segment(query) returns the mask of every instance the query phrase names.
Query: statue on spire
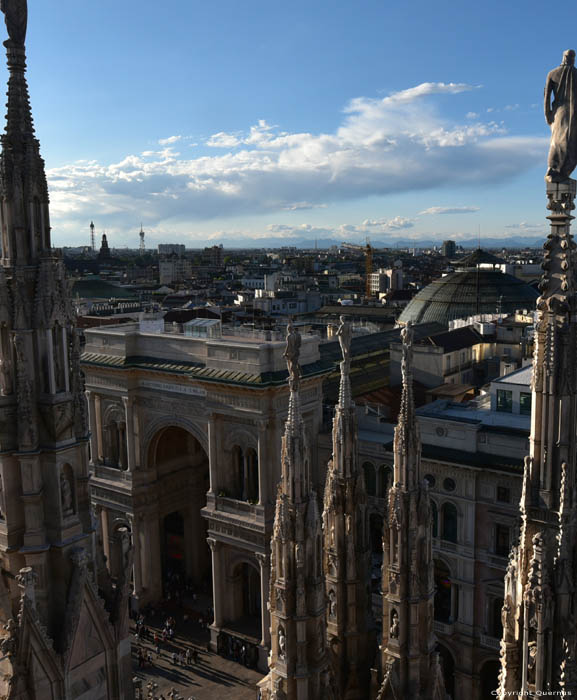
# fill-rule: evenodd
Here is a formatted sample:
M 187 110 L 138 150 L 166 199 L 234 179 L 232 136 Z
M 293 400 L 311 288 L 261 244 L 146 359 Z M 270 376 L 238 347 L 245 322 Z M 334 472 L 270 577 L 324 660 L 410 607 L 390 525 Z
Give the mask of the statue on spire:
M 344 316 L 340 316 L 340 324 L 337 330 L 337 335 L 340 345 L 344 363 L 350 363 L 350 350 L 352 338 L 352 329 L 351 325 Z
M 5 15 L 5 21 L 8 32 L 10 44 L 18 46 L 24 46 L 27 28 L 27 0 L 0 0 L 0 9 Z
M 286 359 L 289 373 L 289 381 L 293 384 L 297 384 L 300 376 L 299 360 L 301 341 L 301 336 L 295 329 L 292 322 L 292 319 L 290 319 L 287 326 L 286 347 L 283 357 Z

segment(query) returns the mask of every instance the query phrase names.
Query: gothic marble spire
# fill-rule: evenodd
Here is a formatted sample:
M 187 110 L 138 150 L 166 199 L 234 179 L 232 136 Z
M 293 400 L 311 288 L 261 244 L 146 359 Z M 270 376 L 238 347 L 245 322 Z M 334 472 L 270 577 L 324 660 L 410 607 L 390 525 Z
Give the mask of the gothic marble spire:
M 269 674 L 259 685 L 263 700 L 311 700 L 315 698 L 333 698 L 334 694 L 326 646 L 326 626 L 324 581 L 322 573 L 322 533 L 320 513 L 310 473 L 310 455 L 300 408 L 300 375 L 299 358 L 301 337 L 289 322 L 285 355 L 289 372 L 289 405 L 284 435 L 282 439 L 281 474 L 276 504 L 275 519 L 271 541 L 270 611 L 271 615 L 271 651 L 269 659 Z
M 575 180 L 547 183 L 551 230 L 544 246 L 543 274 L 540 284 L 541 295 L 538 300 L 533 364 L 530 451 L 525 460 L 522 497 L 520 505 L 521 527 L 519 543 L 512 548 L 505 583 L 499 697 L 504 698 L 515 694 L 540 695 L 550 691 L 568 696 L 577 695 L 575 558 L 576 554 L 577 481 L 575 472 L 577 453 L 577 376 L 575 364 L 577 341 L 576 247 L 570 232 L 576 187 Z
M 326 589 L 328 606 L 327 613 L 327 636 L 333 664 L 334 674 L 340 696 L 347 700 L 359 700 L 369 696 L 370 662 L 373 655 L 369 638 L 372 631 L 370 623 L 369 560 L 367 499 L 363 475 L 358 463 L 357 425 L 355 407 L 351 397 L 350 374 L 350 348 L 352 333 L 350 324 L 342 317 L 337 333 L 342 351 L 340 390 L 333 423 L 333 453 L 327 468 L 323 517 Z
M 125 631 L 107 620 L 91 578 L 92 529 L 88 489 L 88 422 L 80 360 L 82 337 L 77 330 L 62 259 L 51 249 L 47 184 L 38 142 L 35 138 L 25 75 L 26 0 L 3 0 L 0 7 L 5 14 L 10 37 L 5 43 L 9 74 L 6 128 L 0 139 L 0 231 L 1 241 L 0 288 L 0 525 L 3 535 L 0 544 L 0 563 L 9 585 L 8 610 L 0 610 L 0 622 L 6 623 L 0 634 L 11 649 L 11 671 L 2 660 L 0 696 L 13 698 L 50 697 L 60 700 L 71 686 L 64 676 L 69 652 L 83 635 L 76 635 L 80 619 L 89 606 L 101 621 L 102 648 L 115 659 L 103 676 L 108 677 L 110 698 L 118 698 L 121 691 L 117 668 L 126 661 L 126 651 L 116 656 L 115 641 Z M 78 579 L 79 568 L 87 566 L 86 583 L 73 595 L 72 581 Z M 24 598 L 16 583 L 25 571 L 27 583 Z M 10 683 L 11 694 L 4 694 L 3 682 Z M 127 597 L 117 603 L 124 611 Z M 94 677 L 101 671 L 92 667 Z
M 434 569 L 432 553 L 431 507 L 427 481 L 421 481 L 420 466 L 420 453 L 421 449 L 412 391 L 412 329 L 409 323 L 400 333 L 403 344 L 402 367 L 402 402 L 394 437 L 394 483 L 389 492 L 389 502 L 384 524 L 382 584 L 383 616 L 382 656 L 381 661 L 382 681 L 377 700 L 397 700 L 402 697 L 417 700 L 445 700 L 445 689 L 438 656 L 435 650 L 436 640 L 433 629 Z

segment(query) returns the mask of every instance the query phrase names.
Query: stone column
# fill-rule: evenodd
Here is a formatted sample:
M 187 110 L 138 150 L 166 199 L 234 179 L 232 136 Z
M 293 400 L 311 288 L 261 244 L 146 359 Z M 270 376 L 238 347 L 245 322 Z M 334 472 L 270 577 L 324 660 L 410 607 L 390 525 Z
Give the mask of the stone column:
M 216 418 L 214 414 L 209 417 L 208 423 L 209 471 L 210 484 L 209 491 L 210 494 L 215 494 L 219 488 L 217 449 Z
M 90 464 L 96 464 L 98 456 L 97 453 L 98 452 L 96 431 L 95 400 L 96 396 L 93 391 L 87 390 L 85 393 L 87 398 L 89 419 L 90 435 Z
M 101 515 L 101 523 L 102 541 L 104 553 L 106 560 L 108 570 L 111 572 L 110 549 L 109 531 L 108 512 L 106 508 L 102 506 Z
M 268 467 L 266 446 L 267 444 L 267 421 L 263 420 L 259 420 L 257 423 L 258 429 L 258 468 L 259 490 L 259 505 L 264 505 L 268 502 L 270 497 L 269 493 L 267 467 Z
M 212 624 L 210 625 L 211 633 L 211 647 L 213 651 L 217 651 L 217 639 L 223 622 L 220 592 L 223 581 L 223 573 L 221 565 L 222 549 L 222 543 L 212 537 L 208 537 L 207 542 L 211 550 L 212 560 L 213 603 L 214 617 Z
M 56 384 L 54 356 L 53 338 L 51 329 L 47 329 L 45 333 L 47 353 L 48 376 L 50 393 L 52 394 L 56 393 Z
M 127 516 L 131 529 L 133 552 L 133 595 L 136 600 L 139 596 L 142 588 L 141 571 L 141 560 L 140 537 L 139 531 L 140 524 L 137 518 L 130 514 Z
M 70 377 L 68 357 L 68 333 L 67 329 L 63 327 L 61 330 L 62 338 L 63 365 L 64 371 L 64 387 L 66 392 L 70 392 Z
M 270 568 L 270 563 L 268 555 L 263 553 L 255 553 L 260 566 L 261 586 L 261 646 L 270 648 L 270 612 L 268 608 Z
M 96 463 L 103 462 L 103 435 L 102 424 L 101 401 L 100 395 L 94 393 L 95 407 L 95 416 L 96 438 L 97 449 L 93 461 Z
M 135 467 L 135 460 L 134 449 L 135 445 L 134 436 L 134 427 L 133 404 L 132 398 L 123 396 L 122 399 L 124 404 L 126 420 L 125 418 L 126 432 L 125 436 L 127 455 L 127 467 L 129 472 L 133 472 Z

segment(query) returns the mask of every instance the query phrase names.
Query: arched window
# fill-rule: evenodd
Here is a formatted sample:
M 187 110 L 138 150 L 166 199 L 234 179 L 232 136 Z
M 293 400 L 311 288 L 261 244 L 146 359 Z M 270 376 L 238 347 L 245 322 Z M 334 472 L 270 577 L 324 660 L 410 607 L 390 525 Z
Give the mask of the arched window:
M 438 509 L 435 501 L 431 500 L 431 517 L 432 535 L 435 539 L 438 535 Z
M 259 498 L 259 474 L 258 457 L 256 451 L 251 448 L 246 451 L 246 477 L 247 483 L 245 488 L 247 500 L 257 502 Z
M 454 671 L 455 669 L 455 663 L 451 652 L 442 645 L 437 645 L 437 651 L 439 652 L 441 668 L 445 682 L 445 690 L 450 698 L 454 698 L 455 675 Z M 497 687 L 497 684 L 489 686 L 493 689 Z M 491 696 L 486 695 L 482 695 L 483 698 Z
M 364 477 L 365 475 L 366 490 L 368 495 L 375 496 L 376 494 L 376 477 L 375 468 L 373 464 L 369 462 L 365 462 L 363 465 Z
M 442 526 L 441 535 L 442 539 L 450 542 L 457 543 L 458 525 L 458 514 L 456 506 L 452 503 L 448 502 L 442 506 Z
M 446 564 L 439 560 L 434 560 L 434 567 L 435 592 L 434 605 L 434 619 L 444 623 L 448 623 L 452 622 L 452 589 L 451 574 Z
M 117 467 L 119 463 L 120 447 L 120 442 L 119 425 L 117 421 L 111 418 L 104 428 L 104 465 Z
M 232 486 L 232 497 L 236 499 L 242 500 L 243 498 L 244 485 L 245 481 L 244 457 L 242 449 L 237 445 L 235 445 L 232 450 L 233 479 Z
M 503 633 L 502 616 L 502 608 L 504 602 L 502 598 L 495 598 L 492 602 L 491 607 L 490 634 L 496 638 L 501 638 Z
M 391 468 L 383 464 L 380 469 L 380 476 L 379 493 L 378 495 L 382 498 L 387 498 L 389 489 L 392 484 L 392 472 Z

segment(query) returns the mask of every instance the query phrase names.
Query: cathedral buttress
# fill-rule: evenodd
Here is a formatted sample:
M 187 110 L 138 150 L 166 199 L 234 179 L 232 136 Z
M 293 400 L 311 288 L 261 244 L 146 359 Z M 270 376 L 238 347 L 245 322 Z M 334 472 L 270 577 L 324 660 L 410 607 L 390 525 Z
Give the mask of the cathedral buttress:
M 318 502 L 310 472 L 310 454 L 305 435 L 299 396 L 300 374 L 299 358 L 301 338 L 289 322 L 285 355 L 288 365 L 290 394 L 287 420 L 282 440 L 281 463 L 281 479 L 278 489 L 273 534 L 271 540 L 271 567 L 269 604 L 271 616 L 271 650 L 269 658 L 269 674 L 259 684 L 262 700 L 315 700 L 319 698 L 334 700 L 334 691 L 326 644 L 325 590 L 322 566 L 322 528 Z
M 419 700 L 444 700 L 446 695 L 438 654 L 435 650 L 436 640 L 433 629 L 434 611 L 434 568 L 432 552 L 431 507 L 428 485 L 422 478 L 420 464 L 421 445 L 413 398 L 412 357 L 413 330 L 408 323 L 401 332 L 402 345 L 402 398 L 398 421 L 394 435 L 394 483 L 389 492 L 388 510 L 384 521 L 382 582 L 383 622 L 381 670 L 383 677 L 377 700 L 396 700 L 404 697 Z
M 576 444 L 577 440 L 577 376 L 574 351 L 577 346 L 577 312 L 576 245 L 570 232 L 577 183 L 570 178 L 562 182 L 547 182 L 551 230 L 544 245 L 543 274 L 539 286 L 541 293 L 537 303 L 532 381 L 532 411 L 529 455 L 525 459 L 522 494 L 520 506 L 521 526 L 519 542 L 512 548 L 505 580 L 505 591 L 502 615 L 501 668 L 498 697 L 503 698 L 513 694 L 541 695 L 550 692 L 570 696 L 577 695 L 577 663 L 575 565 L 576 559 L 577 513 Z
M 342 352 L 340 391 L 333 424 L 333 441 L 332 458 L 328 465 L 324 498 L 323 522 L 324 538 L 324 561 L 327 601 L 327 638 L 336 682 L 343 700 L 355 700 L 368 697 L 370 680 L 370 661 L 374 652 L 373 645 L 374 627 L 371 623 L 371 595 L 368 587 L 370 579 L 367 510 L 367 498 L 363 473 L 359 467 L 356 414 L 350 386 L 350 350 L 352 331 L 350 324 L 342 318 L 337 332 Z

